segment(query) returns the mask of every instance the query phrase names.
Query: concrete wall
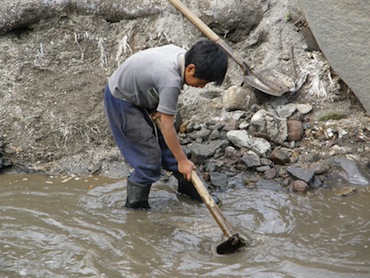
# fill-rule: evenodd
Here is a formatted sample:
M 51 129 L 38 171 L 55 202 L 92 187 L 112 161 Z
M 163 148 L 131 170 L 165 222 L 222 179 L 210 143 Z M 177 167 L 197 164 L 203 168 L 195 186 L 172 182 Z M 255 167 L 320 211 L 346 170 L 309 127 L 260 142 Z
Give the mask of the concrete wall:
M 299 0 L 299 3 L 304 12 L 309 25 L 322 51 L 329 61 L 332 67 L 353 91 L 362 104 L 370 116 L 370 3 L 366 0 Z

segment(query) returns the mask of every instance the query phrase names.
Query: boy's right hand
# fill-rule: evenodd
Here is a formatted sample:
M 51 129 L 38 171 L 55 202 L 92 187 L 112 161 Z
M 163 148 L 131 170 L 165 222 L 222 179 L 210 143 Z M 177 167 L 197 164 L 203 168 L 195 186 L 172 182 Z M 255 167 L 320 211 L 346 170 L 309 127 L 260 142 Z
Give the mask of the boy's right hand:
M 191 180 L 192 170 L 196 169 L 196 167 L 193 162 L 188 159 L 184 159 L 184 160 L 178 162 L 178 171 L 183 174 L 185 179 L 188 181 L 190 181 Z

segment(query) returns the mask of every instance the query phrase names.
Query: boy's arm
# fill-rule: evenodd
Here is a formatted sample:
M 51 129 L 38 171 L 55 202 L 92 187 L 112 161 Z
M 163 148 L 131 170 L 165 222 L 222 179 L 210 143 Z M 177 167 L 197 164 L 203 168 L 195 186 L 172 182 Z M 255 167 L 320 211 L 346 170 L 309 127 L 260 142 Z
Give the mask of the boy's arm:
M 178 139 L 176 130 L 174 126 L 174 116 L 166 114 L 160 113 L 160 128 L 163 135 L 165 141 L 167 145 L 176 159 L 178 164 L 178 168 L 179 172 L 183 174 L 187 180 L 191 180 L 191 174 L 193 169 L 195 169 L 195 165 L 188 159 L 182 148 Z M 154 121 L 157 117 L 158 113 L 154 117 Z

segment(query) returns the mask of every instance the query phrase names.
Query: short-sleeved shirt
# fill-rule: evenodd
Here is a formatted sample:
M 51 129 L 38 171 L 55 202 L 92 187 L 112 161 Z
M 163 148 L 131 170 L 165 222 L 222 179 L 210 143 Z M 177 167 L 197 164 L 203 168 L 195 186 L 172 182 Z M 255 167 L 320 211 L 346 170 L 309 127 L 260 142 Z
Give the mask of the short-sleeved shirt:
M 174 45 L 167 45 L 159 47 L 147 49 L 136 53 L 128 58 L 111 76 L 108 81 L 109 88 L 113 96 L 117 98 L 151 110 L 155 109 L 160 112 L 171 115 L 176 115 L 178 97 L 183 87 L 184 83 L 183 72 L 184 74 L 184 67 L 183 63 L 186 50 Z

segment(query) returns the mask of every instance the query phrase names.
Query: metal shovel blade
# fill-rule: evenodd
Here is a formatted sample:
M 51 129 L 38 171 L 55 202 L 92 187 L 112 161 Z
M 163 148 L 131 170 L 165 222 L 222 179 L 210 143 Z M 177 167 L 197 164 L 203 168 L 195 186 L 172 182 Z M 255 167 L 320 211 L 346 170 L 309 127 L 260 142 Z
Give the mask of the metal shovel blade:
M 251 86 L 267 94 L 279 97 L 295 88 L 295 84 L 293 80 L 286 75 L 280 73 L 276 71 L 268 69 L 255 73 L 249 72 L 249 74 L 244 76 L 245 82 Z
M 231 237 L 227 239 L 227 240 L 216 246 L 215 250 L 217 254 L 224 255 L 238 252 L 242 248 L 251 246 L 251 239 L 248 238 L 239 234 L 236 234 Z

